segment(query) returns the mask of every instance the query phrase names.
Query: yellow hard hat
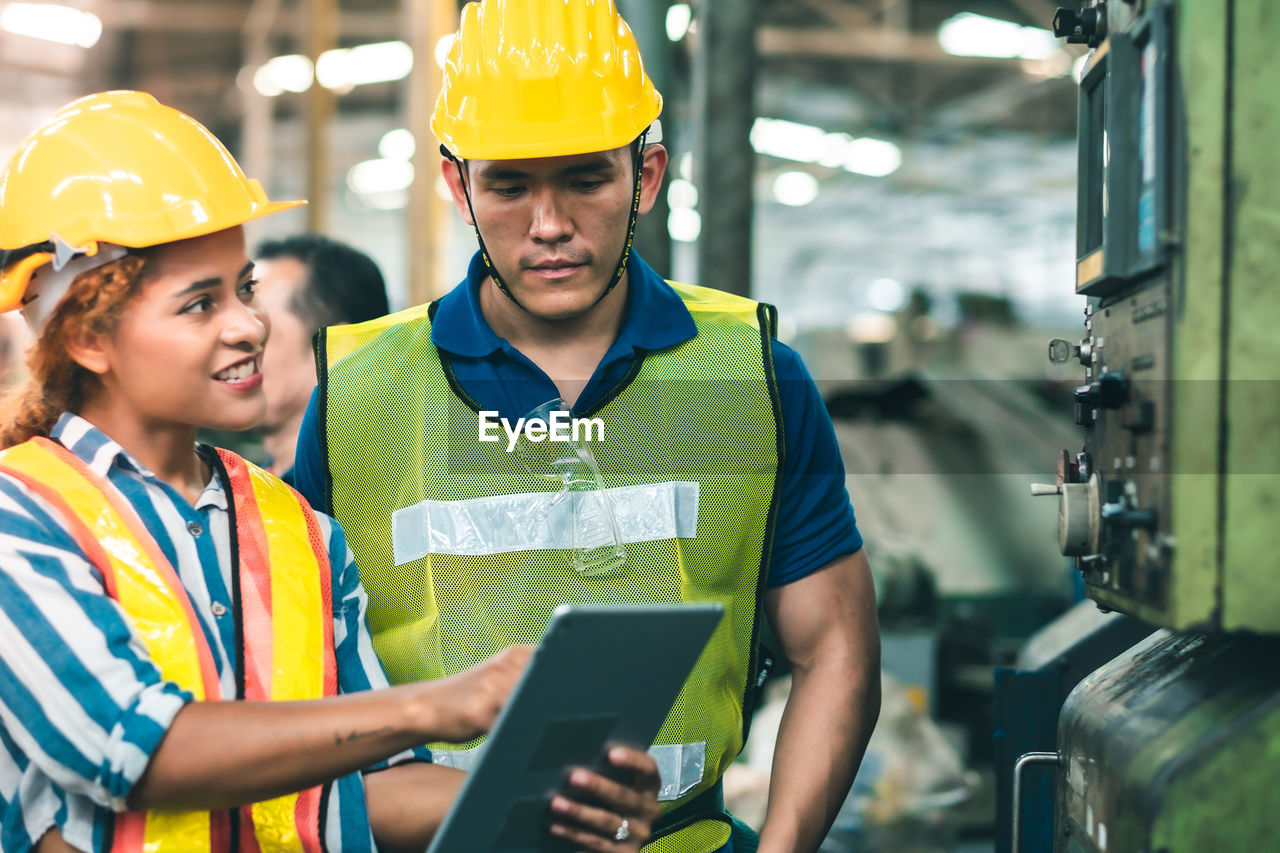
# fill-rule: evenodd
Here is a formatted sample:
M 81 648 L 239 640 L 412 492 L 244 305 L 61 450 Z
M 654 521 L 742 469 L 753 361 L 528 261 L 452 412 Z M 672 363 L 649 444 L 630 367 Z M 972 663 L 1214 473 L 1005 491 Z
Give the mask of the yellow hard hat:
M 92 257 L 101 243 L 140 248 L 210 234 L 305 202 L 270 202 L 258 181 L 247 178 L 225 147 L 201 124 L 176 109 L 161 105 L 149 94 L 132 91 L 111 91 L 83 97 L 62 108 L 20 146 L 0 176 L 0 255 L 24 249 L 11 264 L 0 260 L 0 312 L 18 307 L 32 272 L 55 259 L 50 241 Z
M 611 0 L 480 0 L 464 7 L 458 32 L 447 58 L 441 92 L 430 124 L 434 133 L 455 156 L 466 159 L 514 159 L 577 154 L 614 149 L 632 142 L 660 115 L 662 98 L 643 69 L 636 40 Z

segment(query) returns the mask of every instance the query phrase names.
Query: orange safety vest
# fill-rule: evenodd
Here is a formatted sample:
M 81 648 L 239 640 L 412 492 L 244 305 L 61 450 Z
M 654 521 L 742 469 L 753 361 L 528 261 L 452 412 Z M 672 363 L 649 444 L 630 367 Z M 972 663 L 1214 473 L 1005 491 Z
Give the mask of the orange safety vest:
M 239 556 L 237 573 L 243 646 L 243 700 L 301 700 L 337 694 L 330 567 L 327 548 L 314 512 L 292 488 L 227 450 L 217 450 L 230 479 Z M 120 605 L 163 677 L 192 693 L 197 701 L 219 701 L 222 697 L 214 659 L 179 577 L 122 493 L 66 448 L 45 438 L 35 438 L 0 453 L 0 471 L 17 478 L 59 510 L 81 550 L 102 575 L 107 594 Z M 231 850 L 233 812 L 176 812 L 155 810 L 119 814 L 114 822 L 112 853 L 178 853 Z M 240 853 L 320 853 L 320 786 L 235 810 Z

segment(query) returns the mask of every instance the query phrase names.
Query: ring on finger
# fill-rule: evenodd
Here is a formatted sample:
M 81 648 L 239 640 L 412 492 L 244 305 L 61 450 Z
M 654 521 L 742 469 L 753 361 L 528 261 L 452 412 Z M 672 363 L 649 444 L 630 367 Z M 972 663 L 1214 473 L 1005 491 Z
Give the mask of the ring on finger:
M 627 840 L 631 834 L 629 826 L 629 821 L 625 818 L 623 818 L 618 828 L 615 832 L 613 837 L 615 841 L 619 842 Z

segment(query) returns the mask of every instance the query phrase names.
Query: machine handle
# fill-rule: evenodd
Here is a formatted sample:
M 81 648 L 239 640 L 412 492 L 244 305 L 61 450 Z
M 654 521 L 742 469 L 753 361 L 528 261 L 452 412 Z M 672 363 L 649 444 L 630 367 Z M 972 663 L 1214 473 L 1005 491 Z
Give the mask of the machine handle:
M 1013 774 L 1011 853 L 1021 853 L 1021 831 L 1022 775 L 1024 768 L 1031 764 L 1048 764 L 1059 766 L 1061 762 L 1057 752 L 1030 752 L 1022 755 L 1016 761 Z

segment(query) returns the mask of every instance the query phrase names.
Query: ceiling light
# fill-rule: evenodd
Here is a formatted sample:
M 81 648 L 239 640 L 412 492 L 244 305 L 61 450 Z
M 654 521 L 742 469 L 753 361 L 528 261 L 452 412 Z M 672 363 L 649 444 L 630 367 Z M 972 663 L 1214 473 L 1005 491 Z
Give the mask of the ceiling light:
M 851 140 L 846 150 L 846 158 L 842 168 L 850 172 L 875 177 L 884 177 L 896 171 L 902 165 L 902 154 L 900 148 L 892 142 L 866 137 Z
M 51 3 L 9 3 L 0 13 L 0 28 L 12 33 L 58 43 L 88 48 L 93 47 L 99 40 L 102 30 L 101 20 L 94 14 Z
M 678 158 L 677 169 L 676 171 L 679 177 L 687 181 L 692 181 L 693 177 L 693 171 L 694 159 L 691 152 L 685 152 Z
M 827 132 L 821 128 L 790 121 L 759 116 L 754 122 L 750 135 L 750 142 L 757 153 L 799 162 L 814 163 L 832 168 L 839 167 L 854 173 L 877 177 L 888 176 L 902 165 L 902 151 L 895 143 L 868 137 L 854 138 L 845 133 Z
M 700 234 L 701 226 L 700 214 L 695 210 L 688 208 L 677 208 L 671 210 L 668 219 L 668 229 L 670 237 L 674 240 L 681 242 L 693 242 L 697 240 Z
M 413 158 L 416 148 L 415 139 L 411 131 L 401 128 L 389 131 L 383 135 L 377 146 L 378 153 L 382 158 L 390 160 L 409 161 Z
M 788 171 L 779 174 L 774 180 L 772 187 L 773 197 L 780 203 L 790 206 L 799 207 L 807 205 L 813 202 L 819 194 L 819 185 L 817 179 L 811 174 L 801 171 Z
M 670 41 L 675 42 L 682 40 L 689 31 L 692 21 L 692 10 L 688 4 L 679 3 L 671 6 L 667 11 L 665 25 L 667 35 Z
M 759 117 L 754 122 L 749 137 L 755 152 L 801 162 L 817 162 L 828 153 L 827 133 L 820 128 L 784 120 Z
M 672 209 L 686 208 L 691 209 L 697 207 L 698 193 L 696 186 L 689 181 L 682 178 L 676 178 L 670 182 L 667 195 L 668 203 Z
M 384 159 L 374 159 L 357 163 L 348 171 L 347 182 L 351 190 L 360 195 L 367 195 L 397 191 L 406 189 L 412 184 L 414 177 L 414 169 L 411 163 L 405 161 Z
M 341 90 L 359 85 L 400 80 L 407 76 L 413 66 L 413 50 L 407 43 L 401 40 L 360 45 L 355 47 L 330 50 L 321 54 L 316 64 L 316 78 L 325 88 Z
M 1022 25 L 1009 21 L 965 12 L 953 16 L 943 22 L 938 31 L 938 41 L 943 50 L 951 55 L 999 58 L 1045 59 L 1061 49 L 1059 41 L 1050 30 Z
M 873 281 L 868 288 L 867 299 L 870 305 L 880 311 L 887 312 L 893 312 L 898 310 L 906 303 L 906 292 L 902 285 L 896 280 L 889 278 L 881 278 Z
M 308 57 L 294 54 L 274 57 L 257 69 L 253 77 L 253 85 L 261 95 L 275 97 L 286 91 L 300 93 L 309 89 L 314 78 L 312 62 Z

